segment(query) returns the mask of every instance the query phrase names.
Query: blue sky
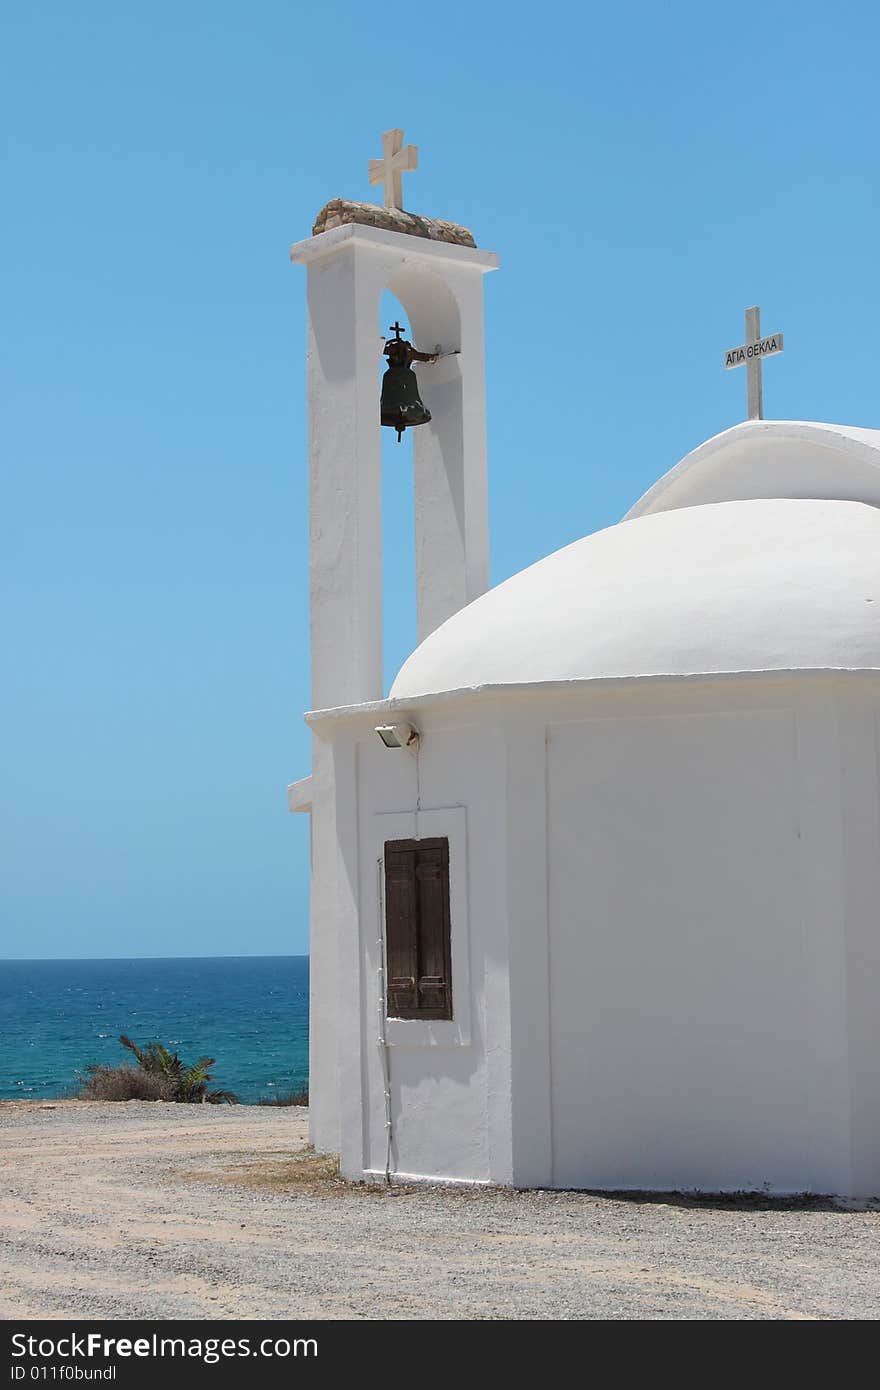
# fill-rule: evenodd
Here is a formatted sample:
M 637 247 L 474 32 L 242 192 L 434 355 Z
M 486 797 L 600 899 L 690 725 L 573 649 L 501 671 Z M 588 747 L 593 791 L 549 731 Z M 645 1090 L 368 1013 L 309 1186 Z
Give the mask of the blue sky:
M 0 956 L 48 956 L 299 953 L 307 949 L 307 819 L 285 814 L 285 783 L 309 772 L 306 464 L 304 390 L 304 272 L 286 258 L 329 197 L 374 198 L 365 173 L 384 129 L 399 124 L 420 148 L 420 170 L 404 180 L 410 209 L 466 223 L 503 264 L 486 282 L 492 581 L 615 519 L 687 450 L 743 416 L 745 373 L 722 371 L 722 350 L 743 340 L 743 308 L 760 302 L 765 331 L 784 330 L 786 353 L 765 366 L 765 413 L 877 426 L 878 210 L 876 67 L 880 11 L 874 3 L 616 4 L 449 3 L 442 7 L 190 0 L 186 5 L 8 0 L 2 19 L 3 219 L 0 223 L 4 381 L 2 578 L 6 609 L 2 694 L 3 766 Z M 385 487 L 388 678 L 415 641 L 409 451 L 388 446 Z

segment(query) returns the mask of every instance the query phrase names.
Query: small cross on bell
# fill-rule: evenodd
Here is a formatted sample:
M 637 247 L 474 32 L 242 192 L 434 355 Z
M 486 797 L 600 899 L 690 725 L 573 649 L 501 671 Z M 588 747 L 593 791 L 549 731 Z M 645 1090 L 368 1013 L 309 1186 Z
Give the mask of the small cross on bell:
M 403 329 L 396 321 L 391 327 L 396 337 L 386 342 L 383 351 L 389 363 L 382 380 L 380 412 L 381 425 L 396 429 L 399 443 L 406 428 L 420 425 L 431 421 L 431 413 L 421 400 L 416 376 L 411 366 L 412 360 L 433 361 L 435 355 L 418 352 L 409 341 L 401 337 Z

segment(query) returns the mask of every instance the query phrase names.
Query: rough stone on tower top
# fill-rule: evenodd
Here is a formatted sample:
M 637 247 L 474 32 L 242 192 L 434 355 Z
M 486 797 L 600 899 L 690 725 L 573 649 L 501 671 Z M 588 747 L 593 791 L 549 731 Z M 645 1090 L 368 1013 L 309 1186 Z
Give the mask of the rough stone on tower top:
M 337 198 L 327 203 L 317 215 L 312 231 L 315 236 L 341 225 L 355 223 L 459 245 L 475 248 L 476 242 L 470 230 L 458 224 L 372 204 L 351 201 Z

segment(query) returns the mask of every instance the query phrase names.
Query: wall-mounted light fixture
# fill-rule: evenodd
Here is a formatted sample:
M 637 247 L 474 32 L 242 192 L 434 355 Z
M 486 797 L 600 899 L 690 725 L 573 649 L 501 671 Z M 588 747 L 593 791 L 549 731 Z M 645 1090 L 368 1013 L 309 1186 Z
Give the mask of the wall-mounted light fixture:
M 385 726 L 377 726 L 375 731 L 383 744 L 386 748 L 404 748 L 413 753 L 418 750 L 420 736 L 418 730 L 408 723 L 399 723 Z

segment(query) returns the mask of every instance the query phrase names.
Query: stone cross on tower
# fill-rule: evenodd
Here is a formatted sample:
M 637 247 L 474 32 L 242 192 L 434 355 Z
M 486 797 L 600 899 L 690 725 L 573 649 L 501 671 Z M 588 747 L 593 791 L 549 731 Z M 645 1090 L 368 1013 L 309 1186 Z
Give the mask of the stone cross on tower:
M 384 183 L 384 208 L 403 210 L 402 191 L 402 172 L 416 170 L 418 165 L 418 148 L 413 145 L 403 146 L 403 129 L 393 129 L 382 134 L 383 158 L 369 160 L 369 182 L 374 185 Z
M 747 365 L 747 416 L 748 420 L 763 419 L 762 361 L 764 357 L 783 351 L 783 333 L 777 333 L 761 339 L 760 326 L 760 310 L 756 305 L 745 310 L 745 321 L 746 343 L 725 352 L 725 369 Z

